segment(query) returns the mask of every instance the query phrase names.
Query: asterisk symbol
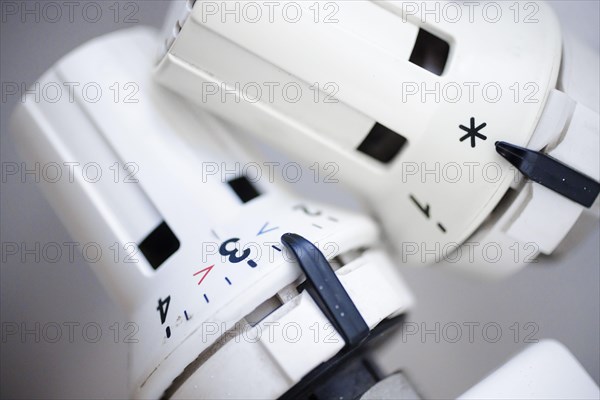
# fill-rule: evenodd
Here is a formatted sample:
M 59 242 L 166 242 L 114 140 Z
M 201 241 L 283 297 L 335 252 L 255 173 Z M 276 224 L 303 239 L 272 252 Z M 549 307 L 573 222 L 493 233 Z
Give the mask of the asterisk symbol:
M 467 132 L 467 134 L 460 138 L 461 142 L 468 138 L 472 139 L 471 140 L 471 146 L 472 148 L 476 147 L 476 138 L 479 138 L 483 140 L 487 140 L 487 137 L 479 132 L 482 129 L 487 125 L 485 122 L 475 128 L 475 118 L 471 116 L 470 121 L 470 127 L 468 128 L 463 125 L 459 125 L 459 128 Z

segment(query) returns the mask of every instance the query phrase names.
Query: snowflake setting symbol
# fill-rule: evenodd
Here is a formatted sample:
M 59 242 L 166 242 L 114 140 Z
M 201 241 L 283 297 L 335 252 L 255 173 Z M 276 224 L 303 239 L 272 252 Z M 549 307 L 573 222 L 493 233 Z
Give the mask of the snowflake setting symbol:
M 475 124 L 475 118 L 471 116 L 470 121 L 470 127 L 466 127 L 463 125 L 459 125 L 459 128 L 468 133 L 460 138 L 460 143 L 469 138 L 470 138 L 471 145 L 472 149 L 476 147 L 476 138 L 483 140 L 487 140 L 487 137 L 479 132 L 482 129 L 487 125 L 485 122 L 476 127 Z

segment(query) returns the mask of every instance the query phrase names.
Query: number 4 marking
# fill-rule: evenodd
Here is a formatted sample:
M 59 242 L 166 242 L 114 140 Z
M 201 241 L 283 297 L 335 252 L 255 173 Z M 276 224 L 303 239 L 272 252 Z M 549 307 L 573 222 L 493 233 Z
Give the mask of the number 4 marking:
M 163 300 L 159 298 L 157 310 L 158 310 L 160 314 L 161 324 L 164 324 L 166 320 L 168 310 L 170 302 L 170 296 L 168 296 Z

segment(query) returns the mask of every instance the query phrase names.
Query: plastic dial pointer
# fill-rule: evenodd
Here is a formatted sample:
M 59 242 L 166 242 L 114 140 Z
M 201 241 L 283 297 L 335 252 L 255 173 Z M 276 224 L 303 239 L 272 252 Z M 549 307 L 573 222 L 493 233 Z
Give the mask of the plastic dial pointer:
M 354 346 L 360 343 L 368 336 L 370 329 L 324 256 L 316 246 L 302 236 L 291 233 L 285 233 L 281 238 L 283 244 L 290 249 L 297 259 L 299 264 L 313 288 L 315 300 L 321 309 L 333 324 L 348 346 Z
M 505 142 L 500 141 L 495 143 L 497 152 L 507 160 L 529 179 L 546 187 L 568 198 L 573 201 L 586 207 L 591 207 L 600 192 L 600 184 L 592 178 L 576 170 L 548 155 L 540 152 L 521 147 Z

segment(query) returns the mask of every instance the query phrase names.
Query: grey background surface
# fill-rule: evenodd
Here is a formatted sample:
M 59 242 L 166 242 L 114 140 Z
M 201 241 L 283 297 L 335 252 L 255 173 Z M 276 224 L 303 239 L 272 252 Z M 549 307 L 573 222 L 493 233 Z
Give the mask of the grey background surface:
M 404 276 L 417 297 L 417 306 L 408 319 L 422 330 L 459 324 L 463 327 L 463 335 L 467 334 L 466 323 L 497 323 L 504 333 L 496 344 L 486 339 L 478 328 L 471 343 L 464 337 L 454 344 L 442 338 L 437 342 L 434 334 L 395 337 L 376 351 L 375 357 L 386 372 L 402 368 L 427 398 L 453 398 L 477 382 L 526 344 L 526 334 L 534 332 L 533 338 L 554 338 L 560 340 L 572 351 L 597 383 L 600 379 L 600 322 L 599 225 L 597 211 L 585 214 L 554 257 L 546 257 L 503 282 L 481 282 L 433 268 L 403 270 Z M 22 262 L 13 258 L 3 262 L 0 270 L 1 292 L 0 310 L 2 323 L 13 322 L 32 328 L 37 321 L 42 325 L 53 322 L 63 325 L 63 334 L 68 334 L 65 323 L 78 322 L 72 342 L 64 336 L 56 344 L 41 340 L 37 344 L 32 334 L 24 342 L 12 339 L 1 343 L 1 398 L 123 398 L 126 394 L 126 345 L 122 343 L 124 318 L 107 297 L 84 261 L 79 256 L 73 264 Z M 28 21 L 24 23 L 12 17 L 2 22 L 0 33 L 1 81 L 31 83 L 67 52 L 87 40 L 106 32 L 131 26 L 125 23 L 115 23 L 108 9 L 113 2 L 100 2 L 106 15 L 96 23 L 89 23 L 76 15 L 73 23 L 63 19 L 57 23 Z M 70 238 L 34 183 L 3 182 L 0 193 L 1 242 L 69 242 Z M 599 46 L 599 3 L 595 1 L 552 2 L 564 27 L 597 50 Z M 1 104 L 1 162 L 19 161 L 7 132 L 8 118 L 16 104 L 11 98 Z M 164 1 L 141 1 L 136 16 L 140 23 L 160 27 L 167 5 Z M 91 343 L 82 336 L 81 329 L 89 321 L 98 324 L 104 331 L 98 343 Z M 114 338 L 115 321 L 119 323 L 120 338 L 116 344 Z M 519 339 L 514 338 L 515 322 L 519 324 Z

